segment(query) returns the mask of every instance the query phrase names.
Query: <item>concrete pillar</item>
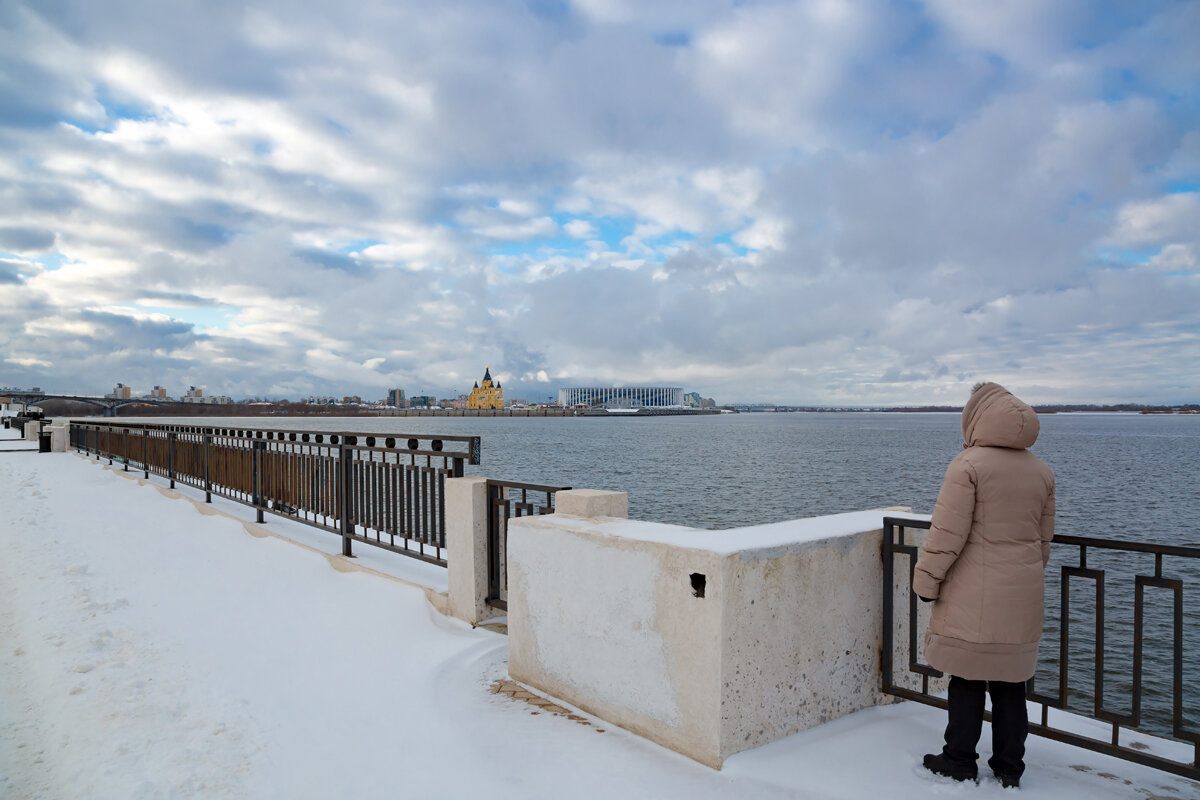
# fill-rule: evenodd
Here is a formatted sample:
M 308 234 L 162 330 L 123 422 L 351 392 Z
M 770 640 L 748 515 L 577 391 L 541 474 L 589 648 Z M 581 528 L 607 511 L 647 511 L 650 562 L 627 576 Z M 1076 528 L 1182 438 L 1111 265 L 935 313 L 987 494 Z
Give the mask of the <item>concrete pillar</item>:
M 485 478 L 477 477 L 448 478 L 445 483 L 446 525 L 446 554 L 448 574 L 449 614 L 473 625 L 504 613 L 487 605 L 488 580 L 487 545 L 487 483 Z
M 69 423 L 64 422 L 50 425 L 48 429 L 51 434 L 51 452 L 66 452 L 69 447 Z
M 37 442 L 42 424 L 40 421 L 34 420 L 26 423 L 23 430 L 23 437 L 25 441 Z

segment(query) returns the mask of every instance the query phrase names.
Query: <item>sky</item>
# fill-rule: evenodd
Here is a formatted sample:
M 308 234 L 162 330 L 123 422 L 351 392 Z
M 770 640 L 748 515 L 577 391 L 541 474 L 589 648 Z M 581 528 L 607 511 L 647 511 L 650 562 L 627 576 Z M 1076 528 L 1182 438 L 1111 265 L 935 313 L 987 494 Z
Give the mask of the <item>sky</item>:
M 465 393 L 489 365 L 509 396 L 542 401 L 567 385 L 673 385 L 727 402 L 857 405 L 961 404 L 976 380 L 998 380 L 1031 402 L 1200 402 L 1200 2 L 879 1 L 739 2 L 609 0 L 272 2 L 8 1 L 0 4 L 0 385 L 94 394 L 122 382 L 141 392 L 161 384 L 176 396 L 193 384 L 214 395 L 282 397 Z

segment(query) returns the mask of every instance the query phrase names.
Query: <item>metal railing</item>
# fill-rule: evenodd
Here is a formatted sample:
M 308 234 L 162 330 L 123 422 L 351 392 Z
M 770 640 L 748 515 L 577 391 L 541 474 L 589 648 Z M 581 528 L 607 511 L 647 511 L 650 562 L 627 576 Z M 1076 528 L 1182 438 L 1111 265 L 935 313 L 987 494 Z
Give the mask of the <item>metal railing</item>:
M 256 508 L 258 523 L 268 512 L 338 534 L 343 540 L 343 555 L 351 555 L 353 540 L 445 566 L 445 478 L 463 476 L 465 464 L 479 464 L 480 438 L 472 436 L 389 435 L 204 426 L 71 421 L 70 442 L 74 449 L 138 470 L 165 478 L 173 489 L 177 482 L 202 490 L 208 503 L 214 494 Z M 459 449 L 445 450 L 446 443 L 457 445 Z
M 1184 715 L 1184 687 L 1195 686 L 1200 675 L 1185 676 L 1183 578 L 1164 574 L 1164 558 L 1188 560 L 1172 564 L 1187 573 L 1200 565 L 1200 548 L 1056 535 L 1052 541 L 1054 548 L 1077 548 L 1078 564 L 1061 564 L 1058 620 L 1048 620 L 1047 630 L 1058 629 L 1058 652 L 1053 664 L 1039 663 L 1039 674 L 1057 673 L 1057 690 L 1048 694 L 1035 691 L 1036 677 L 1027 683 L 1027 698 L 1041 705 L 1040 720 L 1030 720 L 1031 733 L 1200 781 L 1200 730 L 1188 727 Z M 883 625 L 882 668 L 884 693 L 946 709 L 948 701 L 931 693 L 929 680 L 943 674 L 918 660 L 918 601 L 911 588 L 919 547 L 905 542 L 904 529 L 929 529 L 929 521 L 887 517 L 883 521 Z M 1154 556 L 1154 574 L 1140 574 L 1128 564 L 1113 570 L 1121 578 L 1133 578 L 1134 587 L 1132 671 L 1120 681 L 1130 691 L 1130 713 L 1119 713 L 1105 706 L 1105 678 L 1106 674 L 1105 570 L 1088 566 L 1088 549 Z M 1168 590 L 1173 601 L 1170 624 L 1155 620 L 1159 635 L 1169 636 L 1172 654 L 1170 719 L 1149 723 L 1142 704 L 1144 690 L 1143 657 L 1147 626 L 1145 596 L 1147 588 Z M 1076 609 L 1076 616 L 1090 617 L 1093 664 L 1090 691 L 1069 686 L 1072 652 L 1079 656 L 1080 642 L 1072 649 L 1071 633 L 1072 619 L 1070 579 L 1095 581 L 1094 602 Z M 1177 761 L 1147 752 L 1143 743 L 1121 744 L 1121 734 L 1124 729 L 1191 745 L 1191 763 Z M 1052 724 L 1050 707 L 1110 724 L 1109 740 L 1096 739 Z M 908 674 L 919 676 L 919 690 L 898 685 L 894 669 L 895 626 L 907 627 Z M 907 586 L 908 619 L 895 620 L 894 597 L 897 586 Z M 908 557 L 908 581 L 897 583 L 894 561 L 897 556 Z
M 554 513 L 554 497 L 556 492 L 571 488 L 495 480 L 488 479 L 487 484 L 487 513 L 488 585 L 487 604 L 507 611 L 507 531 L 509 518 Z

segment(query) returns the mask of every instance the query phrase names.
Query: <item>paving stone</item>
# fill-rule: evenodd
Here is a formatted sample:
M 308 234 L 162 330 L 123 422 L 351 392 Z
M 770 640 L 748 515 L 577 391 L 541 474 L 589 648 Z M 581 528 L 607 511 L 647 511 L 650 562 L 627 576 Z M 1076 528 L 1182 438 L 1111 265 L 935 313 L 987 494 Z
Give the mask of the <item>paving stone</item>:
M 538 715 L 543 711 L 574 721 L 586 726 L 591 727 L 593 723 L 584 717 L 573 713 L 549 699 L 535 694 L 516 682 L 502 679 L 492 683 L 489 688 L 489 693 L 501 695 L 518 702 L 523 702 L 531 706 L 530 715 Z M 593 728 L 598 732 L 604 732 L 603 728 Z

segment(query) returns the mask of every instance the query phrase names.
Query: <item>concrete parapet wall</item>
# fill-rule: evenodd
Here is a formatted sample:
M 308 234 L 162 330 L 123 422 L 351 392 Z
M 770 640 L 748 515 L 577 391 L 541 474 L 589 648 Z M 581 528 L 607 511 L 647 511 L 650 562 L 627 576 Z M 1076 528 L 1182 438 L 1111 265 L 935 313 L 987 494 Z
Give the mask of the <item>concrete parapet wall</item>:
M 709 531 L 605 517 L 567 514 L 560 494 L 555 515 L 511 520 L 508 533 L 509 669 L 512 677 L 718 769 L 727 757 L 869 706 L 893 701 L 880 692 L 883 579 L 881 545 L 883 511 L 860 512 L 735 530 Z M 895 590 L 899 609 L 907 609 L 907 587 L 898 581 Z M 907 641 L 900 641 L 895 656 L 907 664 Z

